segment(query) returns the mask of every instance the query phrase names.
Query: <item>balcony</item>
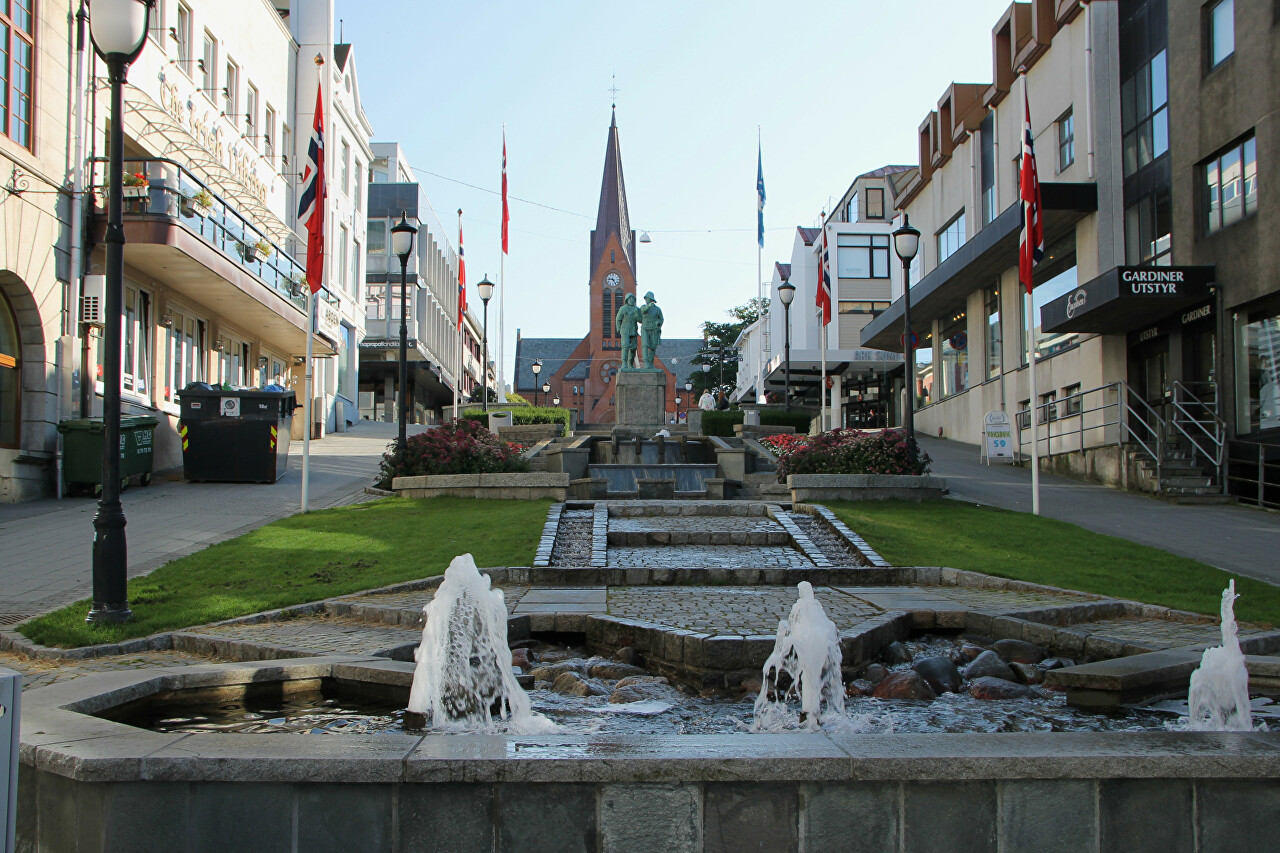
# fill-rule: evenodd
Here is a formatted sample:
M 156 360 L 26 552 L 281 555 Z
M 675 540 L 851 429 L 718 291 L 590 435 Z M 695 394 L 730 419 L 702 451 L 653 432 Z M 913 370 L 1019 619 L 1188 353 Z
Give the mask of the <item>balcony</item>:
M 296 354 L 306 349 L 306 271 L 278 241 L 271 238 L 182 166 L 168 159 L 125 160 L 125 174 L 141 176 L 137 185 L 124 187 L 125 263 L 175 291 L 214 311 L 232 323 Z M 106 221 L 106 160 L 92 161 L 92 185 L 96 195 L 94 237 L 101 243 Z M 325 302 L 337 301 L 326 289 L 318 294 Z

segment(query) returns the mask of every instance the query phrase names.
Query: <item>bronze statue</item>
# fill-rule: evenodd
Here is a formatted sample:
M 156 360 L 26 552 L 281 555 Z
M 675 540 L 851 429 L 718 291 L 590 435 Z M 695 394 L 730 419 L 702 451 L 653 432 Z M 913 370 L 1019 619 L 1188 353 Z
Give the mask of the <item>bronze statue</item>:
M 642 349 L 642 358 L 644 369 L 654 370 L 654 360 L 661 341 L 661 331 L 663 323 L 663 315 L 652 292 L 647 292 L 644 297 L 646 305 L 640 309 L 641 319 Z
M 636 369 L 636 356 L 638 332 L 636 326 L 642 322 L 642 312 L 636 305 L 636 298 L 634 294 L 628 294 L 625 299 L 625 304 L 619 308 L 615 317 L 615 330 L 621 340 L 621 370 L 627 371 Z

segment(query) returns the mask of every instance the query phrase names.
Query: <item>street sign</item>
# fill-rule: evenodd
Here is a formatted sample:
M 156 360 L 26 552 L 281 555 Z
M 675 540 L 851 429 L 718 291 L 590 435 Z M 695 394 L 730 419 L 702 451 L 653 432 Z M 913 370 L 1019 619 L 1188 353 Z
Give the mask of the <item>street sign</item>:
M 984 417 L 983 426 L 983 439 L 980 460 L 984 454 L 989 465 L 992 458 L 1015 459 L 1014 446 L 1011 426 L 1008 415 L 1004 412 L 999 410 L 987 412 Z

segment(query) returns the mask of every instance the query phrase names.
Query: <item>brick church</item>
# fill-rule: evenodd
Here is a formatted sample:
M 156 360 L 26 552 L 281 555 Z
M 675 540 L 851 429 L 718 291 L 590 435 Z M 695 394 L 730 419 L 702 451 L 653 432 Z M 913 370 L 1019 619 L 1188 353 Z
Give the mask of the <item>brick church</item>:
M 515 358 L 515 390 L 530 401 L 548 405 L 558 395 L 562 407 L 576 409 L 580 423 L 603 424 L 616 422 L 613 391 L 616 374 L 621 367 L 621 343 L 614 326 L 614 317 L 628 294 L 635 294 L 641 306 L 643 290 L 637 292 L 636 233 L 630 228 L 615 112 L 609 129 L 597 219 L 590 241 L 588 309 L 591 329 L 584 338 L 534 338 L 517 335 Z M 681 396 L 680 412 L 697 404 L 684 389 L 685 379 L 700 368 L 691 361 L 703 347 L 703 339 L 670 339 L 664 336 L 655 363 L 666 375 L 666 420 L 676 416 L 675 396 Z M 669 328 L 676 289 L 657 285 L 650 286 L 665 312 Z M 539 360 L 542 368 L 536 378 L 531 366 Z M 543 395 L 542 384 L 549 383 L 551 391 Z

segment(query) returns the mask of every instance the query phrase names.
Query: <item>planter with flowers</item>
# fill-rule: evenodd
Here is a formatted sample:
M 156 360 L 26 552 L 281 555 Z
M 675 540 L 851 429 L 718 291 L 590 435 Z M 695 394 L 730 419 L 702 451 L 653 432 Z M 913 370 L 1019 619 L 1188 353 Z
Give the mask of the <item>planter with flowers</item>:
M 149 190 L 149 184 L 148 180 L 143 172 L 137 172 L 135 173 L 125 173 L 123 177 L 122 198 L 128 199 L 133 198 L 145 198 Z
M 273 251 L 271 244 L 264 239 L 260 239 L 253 243 L 244 243 L 242 249 L 243 258 L 247 262 L 254 262 L 260 260 L 264 260 L 270 257 Z
M 795 502 L 834 500 L 903 499 L 916 501 L 941 498 L 946 492 L 946 479 L 927 476 L 931 460 L 926 452 L 907 440 L 904 433 L 894 430 L 863 432 L 852 429 L 841 429 L 810 437 L 802 442 L 784 442 L 775 437 L 769 442 L 780 456 L 777 468 L 779 482 L 788 485 Z
M 197 216 L 203 218 L 209 215 L 215 198 L 207 190 L 201 189 L 188 198 L 183 196 L 182 202 L 183 214 L 189 216 Z

